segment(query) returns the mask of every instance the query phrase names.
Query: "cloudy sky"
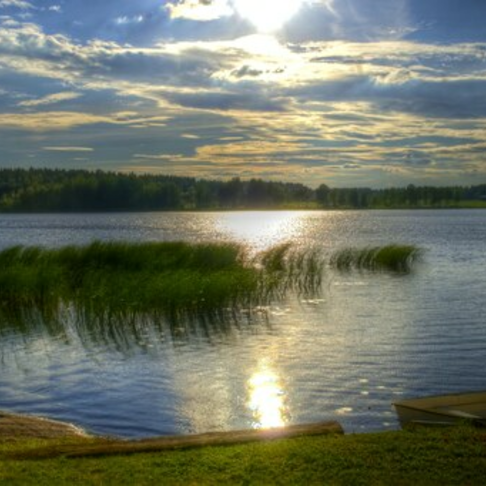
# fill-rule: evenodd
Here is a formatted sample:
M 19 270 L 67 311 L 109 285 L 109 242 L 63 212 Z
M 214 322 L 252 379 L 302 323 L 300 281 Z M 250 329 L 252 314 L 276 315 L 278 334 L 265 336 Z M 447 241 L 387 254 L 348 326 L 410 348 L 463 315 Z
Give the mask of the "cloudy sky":
M 0 167 L 47 167 L 99 169 L 128 172 L 185 175 L 208 178 L 253 177 L 301 182 L 314 187 L 324 182 L 333 187 L 474 184 L 486 181 L 486 0 L 0 0 Z

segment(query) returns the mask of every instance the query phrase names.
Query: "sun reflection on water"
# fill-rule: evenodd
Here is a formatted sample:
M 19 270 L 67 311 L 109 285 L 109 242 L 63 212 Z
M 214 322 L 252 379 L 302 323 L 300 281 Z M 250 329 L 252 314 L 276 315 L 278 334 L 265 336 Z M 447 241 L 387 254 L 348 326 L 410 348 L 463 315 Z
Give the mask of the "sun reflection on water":
M 289 421 L 289 413 L 285 402 L 286 396 L 278 375 L 273 371 L 266 364 L 262 364 L 257 372 L 254 373 L 248 381 L 249 400 L 248 405 L 253 415 L 254 420 L 253 427 L 257 429 L 263 428 L 282 427 Z
M 237 241 L 242 241 L 250 245 L 255 250 L 263 250 L 272 246 L 291 239 L 298 232 L 301 217 L 299 212 L 284 211 L 280 212 L 270 211 L 249 211 L 247 212 L 234 212 L 222 215 L 218 222 L 219 230 L 224 232 Z

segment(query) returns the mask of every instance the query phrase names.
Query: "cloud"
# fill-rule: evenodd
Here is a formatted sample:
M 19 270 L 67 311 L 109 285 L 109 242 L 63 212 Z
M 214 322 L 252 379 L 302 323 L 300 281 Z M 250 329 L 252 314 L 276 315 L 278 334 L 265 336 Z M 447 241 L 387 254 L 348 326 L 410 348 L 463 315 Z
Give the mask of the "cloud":
M 407 42 L 381 43 L 364 44 L 314 43 L 303 46 L 303 54 L 310 64 L 307 77 L 296 86 L 289 86 L 287 94 L 303 101 L 328 102 L 340 101 L 373 103 L 384 111 L 389 110 L 417 114 L 428 117 L 465 118 L 476 118 L 486 116 L 486 104 L 482 95 L 486 89 L 485 44 L 468 44 L 445 46 L 423 45 Z
M 53 104 L 78 98 L 83 95 L 73 92 L 63 92 L 61 93 L 56 93 L 32 100 L 26 100 L 18 103 L 18 106 L 27 107 L 34 107 Z
M 18 114 L 14 113 L 8 114 L 4 114 L 0 116 L 0 127 L 7 128 L 11 128 L 34 131 L 66 130 L 80 125 L 103 122 L 106 122 L 106 118 L 77 113 L 59 112 L 44 112 L 46 113 L 24 114 Z
M 433 164 L 433 158 L 427 153 L 423 151 L 415 150 L 409 150 L 403 153 L 401 162 L 407 166 L 416 166 L 420 167 L 427 166 Z
M 96 38 L 86 41 L 30 23 L 12 22 L 9 16 L 0 30 L 0 77 L 1 102 L 0 131 L 8 134 L 1 149 L 11 157 L 26 157 L 27 149 L 49 151 L 50 160 L 61 160 L 65 153 L 89 148 L 96 132 L 96 155 L 114 168 L 159 166 L 174 173 L 250 175 L 278 174 L 291 180 L 330 177 L 335 184 L 353 180 L 377 184 L 381 177 L 419 177 L 421 169 L 429 175 L 446 174 L 441 181 L 482 168 L 486 127 L 486 43 L 439 44 L 392 40 L 376 42 L 320 41 L 289 43 L 267 36 L 250 36 L 209 41 L 173 40 L 150 45 L 134 45 Z M 122 9 L 106 21 L 121 31 L 135 23 L 143 12 Z M 334 3 L 335 14 L 323 4 L 310 6 L 329 16 L 341 15 L 345 6 Z M 172 19 L 174 24 L 196 25 L 189 18 Z M 35 132 L 29 139 L 24 133 Z
M 379 41 L 405 38 L 417 29 L 410 12 L 409 5 L 410 0 L 342 0 L 331 2 L 318 1 L 312 2 L 306 2 L 301 10 L 288 24 L 285 29 L 285 39 L 291 42 L 324 41 L 357 41 L 362 42 Z
M 372 76 L 351 76 L 338 79 L 319 82 L 313 82 L 287 91 L 288 96 L 294 96 L 301 101 L 340 102 L 366 102 L 371 103 L 381 110 L 416 114 L 428 118 L 479 118 L 486 117 L 486 100 L 484 96 L 486 89 L 486 79 L 442 80 L 413 80 L 396 83 L 384 83 Z
M 0 53 L 3 57 L 1 62 L 18 72 L 39 76 L 62 79 L 75 84 L 84 80 L 121 79 L 125 81 L 141 81 L 151 85 L 155 82 L 178 86 L 183 85 L 199 85 L 204 82 L 208 83 L 212 74 L 223 68 L 230 66 L 232 58 L 238 54 L 237 48 L 227 44 L 218 44 L 190 43 L 164 44 L 151 48 L 135 48 L 131 46 L 122 46 L 116 43 L 94 40 L 85 45 L 75 43 L 68 37 L 61 35 L 47 35 L 36 24 L 24 24 L 17 28 L 7 28 L 0 30 Z
M 87 113 L 60 111 L 45 111 L 47 112 L 29 113 L 8 113 L 0 115 L 0 128 L 5 128 L 21 130 L 43 132 L 67 130 L 85 125 L 102 124 L 124 124 L 133 123 L 134 120 L 125 121 L 115 115 L 99 115 Z
M 218 19 L 232 14 L 233 10 L 230 6 L 227 0 L 175 0 L 177 1 L 168 2 L 166 7 L 168 10 L 172 19 L 185 19 L 199 21 L 209 21 Z
M 39 76 L 54 77 L 76 83 L 99 84 L 120 81 L 126 86 L 130 83 L 143 83 L 148 86 L 197 87 L 206 89 L 208 98 L 205 102 L 201 93 L 185 95 L 171 95 L 171 100 L 189 106 L 214 108 L 220 98 L 225 110 L 235 100 L 234 107 L 239 108 L 238 99 L 244 99 L 246 90 L 264 93 L 258 84 L 246 85 L 237 81 L 248 78 L 256 81 L 261 77 L 262 87 L 271 78 L 273 90 L 264 90 L 268 106 L 284 105 L 277 98 L 284 96 L 305 100 L 328 101 L 348 99 L 354 101 L 376 99 L 385 107 L 416 112 L 420 109 L 435 111 L 440 116 L 454 105 L 454 99 L 461 99 L 451 116 L 477 116 L 482 113 L 482 103 L 478 103 L 486 76 L 478 68 L 479 63 L 484 63 L 485 47 L 468 45 L 451 47 L 417 46 L 412 43 L 364 44 L 320 43 L 300 45 L 302 52 L 269 45 L 260 53 L 254 51 L 264 44 L 237 41 L 180 43 L 164 44 L 151 48 L 135 48 L 110 42 L 94 41 L 84 46 L 73 42 L 65 36 L 44 34 L 36 25 L 26 24 L 19 28 L 7 28 L 0 32 L 0 52 L 5 56 L 3 62 L 16 70 Z M 446 61 L 450 65 L 448 72 L 441 71 L 439 66 Z M 253 105 L 258 109 L 263 103 L 257 100 Z M 447 92 L 454 94 L 447 101 Z
M 0 0 L 0 8 L 8 8 L 12 7 L 17 8 L 23 10 L 34 9 L 35 7 L 30 2 L 23 0 Z
M 69 152 L 93 152 L 94 149 L 89 147 L 85 147 L 65 146 L 49 146 L 45 147 L 42 147 L 42 150 L 47 151 Z
M 163 97 L 170 102 L 185 107 L 207 110 L 215 110 L 228 111 L 232 110 L 245 111 L 256 111 L 279 112 L 285 110 L 285 103 L 279 100 L 258 92 L 258 88 L 257 90 L 239 91 L 232 92 L 226 91 L 194 92 L 196 93 L 184 92 L 166 92 Z
M 144 21 L 144 19 L 143 15 L 136 15 L 131 17 L 127 16 L 120 16 L 115 18 L 114 22 L 118 25 L 136 24 L 140 23 Z

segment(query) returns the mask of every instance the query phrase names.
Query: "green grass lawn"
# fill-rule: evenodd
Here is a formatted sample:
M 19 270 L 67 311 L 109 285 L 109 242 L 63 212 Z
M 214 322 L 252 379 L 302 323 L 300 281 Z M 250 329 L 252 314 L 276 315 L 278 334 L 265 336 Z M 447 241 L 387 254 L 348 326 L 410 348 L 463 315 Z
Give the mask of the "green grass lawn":
M 73 459 L 63 458 L 28 460 L 11 459 L 11 454 L 46 445 L 45 441 L 23 441 L 0 443 L 0 485 L 102 485 L 233 484 L 322 484 L 445 485 L 452 484 L 463 485 L 486 484 L 486 430 L 464 426 L 435 429 L 420 428 L 401 431 L 368 434 L 319 436 L 231 446 L 208 447 L 178 451 Z

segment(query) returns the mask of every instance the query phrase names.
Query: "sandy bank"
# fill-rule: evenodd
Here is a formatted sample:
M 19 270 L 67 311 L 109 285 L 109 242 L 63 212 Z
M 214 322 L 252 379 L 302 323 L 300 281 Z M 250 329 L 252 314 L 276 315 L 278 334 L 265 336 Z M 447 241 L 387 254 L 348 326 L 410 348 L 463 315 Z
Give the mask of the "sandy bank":
M 14 414 L 0 411 L 0 441 L 14 440 L 25 438 L 37 438 L 42 439 L 68 437 L 90 437 L 83 429 L 72 424 L 36 416 Z

